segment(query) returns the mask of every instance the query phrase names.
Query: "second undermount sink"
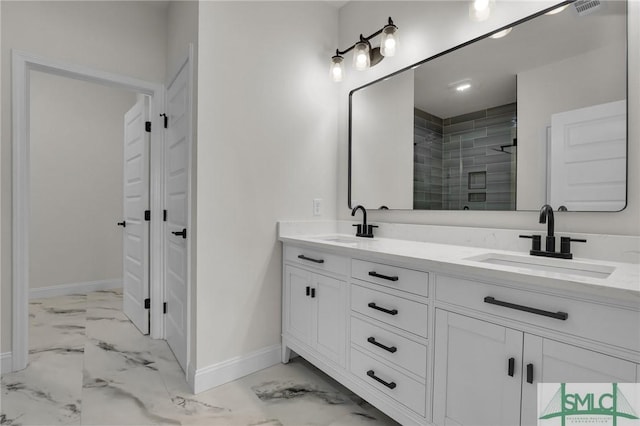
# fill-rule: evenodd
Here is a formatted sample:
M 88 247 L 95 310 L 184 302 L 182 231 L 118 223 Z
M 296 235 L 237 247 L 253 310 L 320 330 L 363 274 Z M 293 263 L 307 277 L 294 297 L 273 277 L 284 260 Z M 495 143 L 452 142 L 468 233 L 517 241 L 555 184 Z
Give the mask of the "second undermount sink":
M 353 237 L 341 235 L 331 235 L 333 236 L 328 236 L 317 238 L 322 241 L 340 244 L 351 245 L 355 245 L 359 242 L 363 240 L 362 238 Z
M 499 265 L 531 270 L 581 276 L 587 277 L 605 279 L 616 269 L 612 266 L 593 264 L 579 261 L 532 257 L 495 253 L 488 253 L 471 257 L 464 259 L 489 264 Z

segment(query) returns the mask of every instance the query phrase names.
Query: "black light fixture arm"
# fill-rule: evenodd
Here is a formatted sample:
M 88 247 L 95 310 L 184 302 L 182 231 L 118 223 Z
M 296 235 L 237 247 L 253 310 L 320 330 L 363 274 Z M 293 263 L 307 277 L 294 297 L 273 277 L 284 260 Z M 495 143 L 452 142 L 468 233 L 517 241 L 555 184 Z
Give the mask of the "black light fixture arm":
M 354 49 L 357 43 L 364 42 L 370 43 L 369 42 L 371 39 L 381 34 L 385 27 L 389 25 L 395 26 L 391 17 L 388 17 L 388 24 L 384 27 L 375 32 L 367 37 L 364 37 L 361 33 L 358 41 L 346 49 L 342 51 L 336 48 L 336 56 L 341 56 L 349 52 Z

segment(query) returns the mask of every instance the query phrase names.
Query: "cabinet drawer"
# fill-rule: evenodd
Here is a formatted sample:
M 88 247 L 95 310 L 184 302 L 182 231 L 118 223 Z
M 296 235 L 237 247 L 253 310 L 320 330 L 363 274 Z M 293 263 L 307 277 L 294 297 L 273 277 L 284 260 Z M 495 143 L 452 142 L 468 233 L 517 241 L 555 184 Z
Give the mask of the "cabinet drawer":
M 405 291 L 423 296 L 428 296 L 428 273 L 393 266 L 353 259 L 352 262 L 352 276 L 358 279 Z
M 427 338 L 427 315 L 428 309 L 427 305 L 353 284 L 351 286 L 351 309 L 367 316 L 423 337 Z
M 330 254 L 315 250 L 292 246 L 285 246 L 284 251 L 284 255 L 285 261 L 314 268 L 315 269 L 342 275 L 347 275 L 348 269 L 348 261 L 346 257 Z
M 369 384 L 374 388 L 386 394 L 394 399 L 422 416 L 425 416 L 426 400 L 426 385 L 416 381 L 368 356 L 354 348 L 351 348 L 351 362 L 350 367 L 351 371 L 355 376 Z
M 462 279 L 438 275 L 436 282 L 436 299 L 453 304 L 551 329 L 581 337 L 636 351 L 640 351 L 640 312 L 632 310 L 556 296 L 532 292 Z M 547 316 L 544 313 L 567 313 L 565 320 Z M 534 308 L 537 312 L 527 312 L 517 308 Z M 486 297 L 492 297 L 491 303 L 484 302 Z M 495 305 L 503 302 L 512 305 L 508 306 Z
M 388 331 L 355 317 L 351 317 L 351 343 L 359 346 L 366 350 L 375 354 L 421 377 L 426 377 L 427 354 L 427 347 L 423 345 Z

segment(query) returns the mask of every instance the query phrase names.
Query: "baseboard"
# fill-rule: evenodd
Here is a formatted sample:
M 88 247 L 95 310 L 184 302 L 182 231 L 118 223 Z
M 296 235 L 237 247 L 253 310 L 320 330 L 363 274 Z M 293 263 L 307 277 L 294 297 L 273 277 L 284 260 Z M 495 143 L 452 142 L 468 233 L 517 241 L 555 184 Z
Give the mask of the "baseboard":
M 0 370 L 1 374 L 4 374 L 12 371 L 12 352 L 6 352 L 0 354 L 0 363 L 1 365 Z
M 102 280 L 76 283 L 36 288 L 31 288 L 29 291 L 29 299 L 36 299 L 53 297 L 64 296 L 74 294 L 85 294 L 89 292 L 114 289 L 122 287 L 122 279 L 112 279 L 108 280 Z
M 194 393 L 196 394 L 238 379 L 252 373 L 280 363 L 281 357 L 281 345 L 279 344 L 264 348 L 246 355 L 235 357 L 225 361 L 197 370 L 189 369 L 188 380 L 192 387 Z

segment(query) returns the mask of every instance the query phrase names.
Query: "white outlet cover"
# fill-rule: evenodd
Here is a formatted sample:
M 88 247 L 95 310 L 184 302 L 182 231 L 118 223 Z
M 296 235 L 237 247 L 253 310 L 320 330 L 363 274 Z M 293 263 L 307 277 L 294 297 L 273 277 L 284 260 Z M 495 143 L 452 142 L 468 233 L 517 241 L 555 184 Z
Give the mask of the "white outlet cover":
M 316 216 L 320 216 L 322 213 L 322 199 L 313 199 L 313 215 Z

